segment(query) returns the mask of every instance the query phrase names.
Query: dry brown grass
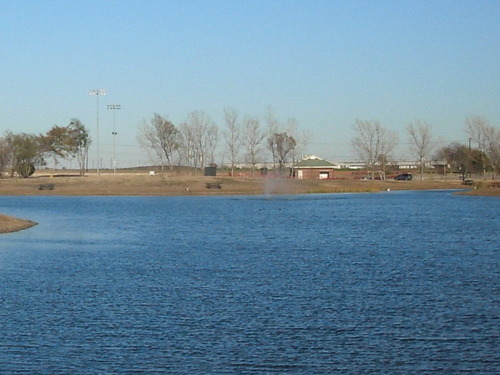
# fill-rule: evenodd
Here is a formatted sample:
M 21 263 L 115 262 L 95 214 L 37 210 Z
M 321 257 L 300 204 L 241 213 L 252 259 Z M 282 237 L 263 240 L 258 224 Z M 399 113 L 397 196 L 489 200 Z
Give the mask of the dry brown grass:
M 232 177 L 222 176 L 213 177 L 160 174 L 151 176 L 145 171 L 135 173 L 103 173 L 99 176 L 92 174 L 85 176 L 66 174 L 36 174 L 28 179 L 12 178 L 6 178 L 0 179 L 0 195 L 63 195 L 67 196 L 94 195 L 140 195 L 155 196 L 178 195 L 240 195 L 273 194 L 328 193 L 357 192 L 373 192 L 391 190 L 453 189 L 464 188 L 459 180 L 399 181 L 321 180 L 306 180 L 271 178 Z M 222 185 L 222 189 L 207 189 L 204 185 L 208 182 L 216 182 Z M 43 184 L 54 184 L 55 188 L 51 190 L 39 190 L 38 186 Z M 474 193 L 478 194 L 484 189 L 476 189 Z M 491 191 L 496 191 L 500 189 L 487 189 Z

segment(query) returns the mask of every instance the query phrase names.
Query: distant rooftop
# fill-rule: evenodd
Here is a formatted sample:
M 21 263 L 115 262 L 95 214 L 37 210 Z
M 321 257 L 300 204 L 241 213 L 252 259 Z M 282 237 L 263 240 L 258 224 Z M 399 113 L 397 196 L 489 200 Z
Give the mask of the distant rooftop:
M 318 157 L 313 155 L 305 157 L 301 160 L 302 161 L 297 162 L 295 166 L 297 168 L 323 168 L 327 167 L 331 168 L 335 168 L 337 167 L 336 165 Z

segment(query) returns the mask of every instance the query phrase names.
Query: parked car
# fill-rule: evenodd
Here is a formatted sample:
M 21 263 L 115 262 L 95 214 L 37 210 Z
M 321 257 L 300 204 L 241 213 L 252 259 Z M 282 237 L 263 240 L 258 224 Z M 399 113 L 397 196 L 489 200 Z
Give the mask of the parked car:
M 403 173 L 399 174 L 393 179 L 398 180 L 412 180 L 412 176 L 413 177 L 411 173 Z

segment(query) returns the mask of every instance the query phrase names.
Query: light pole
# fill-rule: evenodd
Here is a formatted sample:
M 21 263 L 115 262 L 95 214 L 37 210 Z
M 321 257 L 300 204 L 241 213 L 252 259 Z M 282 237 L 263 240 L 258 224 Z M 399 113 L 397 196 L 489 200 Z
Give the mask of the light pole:
M 100 175 L 100 166 L 99 168 L 100 163 L 99 142 L 99 96 L 104 95 L 106 94 L 105 89 L 92 89 L 94 90 L 89 90 L 89 95 L 95 95 L 96 97 L 96 133 L 97 155 L 97 167 L 96 171 L 98 176 Z
M 116 136 L 117 134 L 115 126 L 115 116 L 116 110 L 120 110 L 121 109 L 121 105 L 117 104 L 111 104 L 106 106 L 108 110 L 113 110 L 113 133 L 112 131 L 113 139 L 113 173 L 116 173 Z

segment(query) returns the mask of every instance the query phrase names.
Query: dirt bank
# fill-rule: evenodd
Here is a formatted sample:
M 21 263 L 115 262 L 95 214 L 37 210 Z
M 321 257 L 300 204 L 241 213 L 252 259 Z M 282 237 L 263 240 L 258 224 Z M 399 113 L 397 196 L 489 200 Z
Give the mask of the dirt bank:
M 31 227 L 37 225 L 35 222 L 16 218 L 0 214 L 0 233 L 8 233 L 30 228 Z

